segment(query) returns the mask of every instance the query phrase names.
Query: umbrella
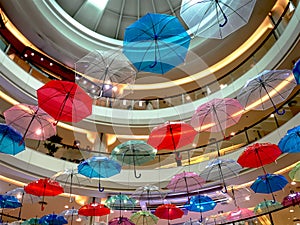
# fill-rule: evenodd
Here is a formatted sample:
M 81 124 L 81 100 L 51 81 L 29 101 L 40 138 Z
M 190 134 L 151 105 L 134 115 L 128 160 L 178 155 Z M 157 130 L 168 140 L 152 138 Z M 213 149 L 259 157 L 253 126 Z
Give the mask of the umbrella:
M 191 30 L 196 36 L 207 38 L 223 39 L 247 24 L 251 16 L 256 0 L 241 0 L 237 1 L 225 0 L 183 0 L 181 6 L 180 15 L 184 21 Z
M 155 215 L 156 216 L 161 219 L 167 219 L 169 224 L 169 220 L 173 220 L 176 219 L 181 218 L 184 214 L 183 210 L 177 207 L 176 205 L 172 204 L 164 204 L 157 207 L 154 213 Z
M 295 63 L 293 68 L 292 71 L 294 75 L 295 79 L 298 85 L 299 83 L 300 85 L 300 59 L 298 59 L 296 63 Z
M 148 211 L 140 211 L 133 213 L 130 218 L 131 221 L 136 225 L 154 225 L 158 223 L 159 218 L 150 212 Z
M 94 50 L 79 60 L 75 63 L 76 77 L 75 82 L 82 88 L 93 98 L 105 97 L 112 91 L 112 87 L 121 84 L 133 84 L 135 80 L 136 72 L 132 67 L 130 63 L 127 58 L 123 55 L 121 51 L 111 50 L 106 51 Z M 105 87 L 109 87 L 108 89 Z
M 45 200 L 44 202 L 44 197 L 47 196 L 55 196 L 60 194 L 64 192 L 64 190 L 57 181 L 52 180 L 49 178 L 43 178 L 45 179 L 40 179 L 32 182 L 28 184 L 24 187 L 25 192 L 36 196 L 42 196 L 42 201 L 38 202 L 41 204 L 41 210 L 44 210 L 44 204 L 46 204 Z
M 244 167 L 255 168 L 262 167 L 264 171 L 265 175 L 267 173 L 266 172 L 263 166 L 267 164 L 269 164 L 275 161 L 282 153 L 278 146 L 274 144 L 268 143 L 255 143 L 255 144 L 248 146 L 239 157 L 237 161 L 240 165 Z
M 162 204 L 165 194 L 157 186 L 147 184 L 149 185 L 142 186 L 138 188 L 132 193 L 131 198 L 138 200 L 141 202 L 144 201 L 146 201 L 148 205 L 150 205 L 152 200 L 153 205 L 154 204 L 157 204 L 157 202 L 161 202 L 158 204 Z
M 71 222 L 71 224 L 73 224 L 74 216 L 78 216 L 78 209 L 71 208 L 73 209 L 69 209 L 62 211 L 59 215 L 59 216 L 63 216 L 66 220 L 70 220 Z
M 246 110 L 250 109 L 257 110 L 264 110 L 273 107 L 277 114 L 281 115 L 285 113 L 284 110 L 280 113 L 276 106 L 276 105 L 284 101 L 290 94 L 297 85 L 293 75 L 290 70 L 265 70 L 257 76 L 247 81 L 247 82 L 238 95 L 237 98 Z
M 190 42 L 190 37 L 177 18 L 173 16 L 162 14 L 154 14 L 148 13 L 137 21 L 126 28 L 124 36 L 123 52 L 136 68 L 139 71 L 145 71 L 159 74 L 163 74 L 180 64 L 184 62 Z
M 291 129 L 287 131 L 286 135 L 279 141 L 278 146 L 284 154 L 285 153 L 296 153 L 300 152 L 300 126 L 298 126 L 296 127 Z
M 116 210 L 132 210 L 135 206 L 137 202 L 135 199 L 131 198 L 128 196 L 120 193 L 120 194 L 115 195 L 111 196 L 105 201 L 105 205 L 111 209 Z
M 289 172 L 289 176 L 293 181 L 300 182 L 300 162 L 298 163 L 297 163 L 295 167 Z
M 190 124 L 195 128 L 199 128 L 199 131 L 203 131 L 222 132 L 223 137 L 225 138 L 225 134 L 223 130 L 237 123 L 241 117 L 243 108 L 241 104 L 236 99 L 226 98 L 220 99 L 216 98 L 199 106 L 194 113 L 191 120 Z
M 214 201 L 208 196 L 200 195 L 196 195 L 198 196 L 192 196 L 190 200 L 184 206 L 187 210 L 195 212 L 200 212 L 201 214 L 200 222 L 202 222 L 202 212 L 204 212 L 212 210 L 215 208 L 217 203 Z
M 238 206 L 238 208 L 232 211 L 227 215 L 226 220 L 229 221 L 240 220 L 246 218 L 247 218 L 255 216 L 255 215 L 253 211 L 248 209 L 249 208 L 239 208 Z
M 78 169 L 78 173 L 90 178 L 97 178 L 99 179 L 98 188 L 100 192 L 101 192 L 105 191 L 103 187 L 101 187 L 100 178 L 108 178 L 117 174 L 120 173 L 121 169 L 121 165 L 117 162 L 113 160 L 106 157 L 100 156 L 94 156 L 80 163 L 77 168 Z
M 56 134 L 56 127 L 54 124 L 55 120 L 47 113 L 42 109 L 37 106 L 25 104 L 19 104 L 10 108 L 4 112 L 5 120 L 7 124 L 13 127 L 23 134 L 23 139 L 27 138 L 32 139 L 41 140 L 45 140 L 50 137 Z
M 74 182 L 75 180 L 75 183 L 80 185 L 81 183 L 87 180 L 89 180 L 84 176 L 82 176 L 82 175 L 78 173 L 77 169 L 66 169 L 63 171 L 57 172 L 56 174 L 51 177 L 51 179 L 59 181 L 64 182 L 65 186 L 68 185 L 69 185 L 70 201 L 70 202 L 74 201 L 72 199 L 72 190 Z
M 115 147 L 111 153 L 111 158 L 122 163 L 122 164 L 133 165 L 134 169 L 134 174 L 136 178 L 140 178 L 141 174 L 137 175 L 135 166 L 137 165 L 141 165 L 147 162 L 154 160 L 157 152 L 157 150 L 143 141 L 139 140 L 131 140 L 126 142 L 125 142 Z
M 185 225 L 202 225 L 202 223 L 197 220 L 198 221 L 192 221 L 191 217 L 190 220 L 187 221 L 182 224 Z
M 295 206 L 296 204 L 300 204 L 300 192 L 295 192 L 291 190 L 290 193 L 290 194 L 283 198 L 282 203 L 283 206 Z
M 194 129 L 193 127 L 186 123 L 182 122 L 167 122 L 154 128 L 151 132 L 147 143 L 152 146 L 158 150 L 166 149 L 169 150 L 175 150 L 182 147 L 192 143 L 197 133 Z
M 203 171 L 200 173 L 200 177 L 204 178 L 204 180 L 208 181 L 212 181 L 221 180 L 223 183 L 225 190 L 225 192 L 227 192 L 227 188 L 225 182 L 225 178 L 228 177 L 233 176 L 237 176 L 238 174 L 242 169 L 242 168 L 239 163 L 238 164 L 235 160 L 229 159 L 223 159 L 215 158 L 214 160 L 210 161 Z
M 184 170 L 184 172 L 174 175 L 169 182 L 167 186 L 167 188 L 173 191 L 174 192 L 181 192 L 185 191 L 187 194 L 188 199 L 189 197 L 189 193 L 193 191 L 199 190 L 202 186 L 203 183 L 205 183 L 205 180 L 197 174 L 194 172 L 185 172 Z
M 87 216 L 101 216 L 110 214 L 110 209 L 104 205 L 100 203 L 96 202 L 93 202 L 82 206 L 78 211 L 79 216 L 80 215 Z
M 21 223 L 21 225 L 39 225 L 40 223 L 39 222 L 39 218 L 30 218 L 26 220 Z
M 22 206 L 21 202 L 14 196 L 6 195 L 0 195 L 0 208 L 18 208 Z
M 279 202 L 272 200 L 265 200 L 261 202 L 255 206 L 254 211 L 255 214 L 261 214 L 269 212 L 283 207 L 283 205 Z
M 127 218 L 125 217 L 118 217 L 116 218 L 115 218 L 109 221 L 108 224 L 109 225 L 136 225 Z
M 92 99 L 87 95 L 85 91 L 76 84 L 72 82 L 66 81 L 56 80 L 52 80 L 37 90 L 38 103 L 41 108 L 51 115 L 54 119 L 58 121 L 73 122 L 78 122 L 88 116 L 92 113 Z
M 271 193 L 274 201 L 275 201 L 275 197 L 273 193 L 274 192 L 281 190 L 288 184 L 288 182 L 286 178 L 284 176 L 276 174 L 264 174 L 266 175 L 258 176 L 258 177 L 252 184 L 250 187 L 255 193 L 263 193 L 267 194 Z
M 39 219 L 39 224 L 46 225 L 58 225 L 67 224 L 68 222 L 64 217 L 59 215 L 53 214 L 49 214 L 44 216 Z
M 0 124 L 0 153 L 3 153 L 12 155 L 16 155 L 16 154 L 25 150 L 25 145 L 22 136 L 22 134 L 17 131 L 12 127 L 8 125 L 4 124 Z
M 24 189 L 25 188 L 16 188 L 14 189 L 9 191 L 5 193 L 7 195 L 14 196 L 19 199 L 20 199 L 21 203 L 32 203 L 30 204 L 41 201 L 41 197 L 32 195 L 31 194 L 27 194 Z

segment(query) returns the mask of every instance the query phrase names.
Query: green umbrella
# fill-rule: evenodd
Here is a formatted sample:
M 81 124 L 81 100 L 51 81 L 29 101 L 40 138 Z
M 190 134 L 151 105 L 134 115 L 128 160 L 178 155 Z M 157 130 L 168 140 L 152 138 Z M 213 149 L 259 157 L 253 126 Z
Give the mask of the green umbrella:
M 254 209 L 254 213 L 257 214 L 261 214 L 269 212 L 277 209 L 283 207 L 283 205 L 279 202 L 272 200 L 265 200 L 263 201 L 257 205 L 256 206 Z
M 114 148 L 111 154 L 111 158 L 122 163 L 123 164 L 129 165 L 133 165 L 134 167 L 134 173 L 136 178 L 140 178 L 141 174 L 137 175 L 136 172 L 135 166 L 137 165 L 141 165 L 147 162 L 154 160 L 155 156 L 156 156 L 157 150 L 152 147 L 145 142 L 140 140 L 130 140 L 119 145 Z
M 300 162 L 289 172 L 289 176 L 293 181 L 300 182 Z
M 40 223 L 39 222 L 39 218 L 31 218 L 27 220 L 26 220 L 21 223 L 21 225 L 39 225 Z
M 105 201 L 105 205 L 111 209 L 116 210 L 130 210 L 134 209 L 135 206 L 137 201 L 135 199 L 131 198 L 128 196 L 120 193 L 120 194 L 112 196 L 111 196 Z
M 132 214 L 130 218 L 131 221 L 136 225 L 154 225 L 158 223 L 159 218 L 155 216 L 155 215 L 148 211 L 139 211 L 137 212 Z

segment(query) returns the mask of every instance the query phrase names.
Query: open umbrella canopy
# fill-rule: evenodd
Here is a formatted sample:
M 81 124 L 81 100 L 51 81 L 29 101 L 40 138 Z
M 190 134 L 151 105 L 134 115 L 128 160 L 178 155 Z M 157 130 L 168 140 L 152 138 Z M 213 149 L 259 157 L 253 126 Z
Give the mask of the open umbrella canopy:
M 29 194 L 26 193 L 24 189 L 25 188 L 16 188 L 14 189 L 9 191 L 5 193 L 7 195 L 14 196 L 19 199 L 20 199 L 21 203 L 32 203 L 30 204 L 41 201 L 42 199 L 41 197 Z
M 25 150 L 25 144 L 23 140 L 22 134 L 17 131 L 12 127 L 8 125 L 4 124 L 0 124 L 0 153 L 3 153 L 12 155 L 16 155 L 16 154 Z
M 28 219 L 22 222 L 21 225 L 40 225 L 39 220 L 41 218 L 31 218 L 29 219 Z
M 52 80 L 37 90 L 38 105 L 49 114 L 57 121 L 72 122 L 78 122 L 90 115 L 92 112 L 92 99 L 87 95 L 85 91 L 76 84 L 72 82 L 66 81 L 56 80 Z
M 86 55 L 75 63 L 76 76 L 75 79 L 76 83 L 88 93 L 91 97 L 96 98 L 104 97 L 112 95 L 112 88 L 123 84 L 133 84 L 135 80 L 136 72 L 126 57 L 122 53 L 120 50 L 110 50 L 106 51 L 94 50 Z M 114 97 L 117 97 L 116 93 L 114 93 Z
M 298 163 L 297 163 L 295 167 L 289 172 L 289 176 L 293 181 L 300 182 L 300 162 Z
M 93 202 L 82 206 L 78 211 L 79 216 L 80 215 L 87 216 L 102 216 L 110 214 L 110 209 L 103 204 L 97 202 Z
M 138 71 L 153 72 L 151 73 L 163 74 L 180 64 L 184 62 L 191 39 L 189 35 L 176 17 L 163 14 L 153 14 L 149 13 L 144 16 L 126 28 L 124 36 L 123 52 L 136 68 Z
M 131 221 L 136 225 L 154 225 L 158 223 L 159 218 L 150 212 L 148 211 L 139 211 L 134 213 L 133 213 L 130 218 L 130 222 Z
M 285 112 L 279 112 L 276 105 L 284 101 L 290 94 L 297 85 L 293 75 L 292 71 L 288 70 L 266 70 L 261 73 L 255 77 L 247 81 L 247 82 L 238 95 L 237 98 L 243 107 L 247 110 L 264 110 L 273 107 L 277 114 L 282 114 Z
M 187 25 L 196 36 L 207 38 L 223 39 L 248 23 L 249 20 L 256 2 L 256 0 L 241 0 L 237 1 L 225 0 L 183 0 L 181 6 L 180 15 L 183 19 Z
M 215 208 L 217 203 L 214 201 L 208 196 L 200 195 L 196 195 L 198 196 L 192 196 L 190 200 L 187 204 L 184 205 L 184 207 L 190 211 L 199 212 L 204 212 L 212 210 Z
M 104 191 L 104 188 L 101 187 L 100 178 L 108 178 L 117 174 L 121 172 L 121 166 L 118 162 L 111 159 L 107 157 L 99 156 L 94 156 L 80 163 L 77 168 L 78 169 L 78 173 L 90 178 L 98 178 L 99 180 L 99 191 Z
M 255 206 L 254 211 L 255 214 L 261 214 L 269 212 L 283 207 L 283 205 L 279 202 L 272 200 L 265 200 L 261 202 Z
M 113 219 L 108 222 L 108 225 L 136 225 L 127 218 L 125 217 L 120 216 L 122 217 L 118 217 Z
M 300 204 L 300 192 L 297 192 L 291 191 L 290 194 L 289 194 L 285 197 L 283 198 L 282 203 L 283 206 L 294 206 Z
M 185 191 L 187 194 L 189 199 L 189 193 L 193 191 L 199 190 L 205 182 L 205 180 L 197 174 L 194 172 L 185 172 L 184 170 L 184 172 L 174 175 L 169 182 L 167 186 L 167 188 L 173 191 L 174 192 L 181 192 Z
M 192 126 L 186 123 L 182 122 L 167 122 L 154 128 L 151 132 L 147 143 L 152 146 L 158 150 L 163 150 L 161 149 L 170 150 L 175 150 L 185 146 L 189 144 L 193 143 L 194 139 L 197 134 L 197 133 Z
M 56 134 L 56 126 L 54 125 L 55 121 L 51 116 L 42 109 L 37 106 L 25 104 L 18 104 L 13 106 L 5 111 L 4 110 L 4 115 L 6 123 L 13 127 L 23 134 L 23 139 L 26 138 L 40 140 L 45 140 L 50 137 Z
M 300 59 L 298 59 L 296 63 L 295 63 L 293 68 L 292 71 L 294 75 L 295 79 L 298 85 L 299 83 L 300 85 Z
M 154 214 L 159 218 L 162 219 L 172 220 L 176 219 L 181 218 L 184 214 L 183 210 L 182 210 L 175 205 L 173 204 L 164 204 L 157 207 Z
M 22 206 L 21 202 L 14 196 L 6 195 L 0 195 L 0 208 L 18 208 Z
M 269 164 L 275 161 L 282 153 L 280 149 L 277 145 L 269 143 L 256 143 L 247 147 L 244 151 L 239 157 L 237 161 L 241 166 L 246 167 L 253 168 L 257 168 L 267 164 Z
M 46 225 L 59 225 L 66 224 L 69 222 L 62 216 L 57 215 L 55 214 L 49 214 L 44 216 L 39 219 L 39 224 Z
M 275 192 L 283 189 L 288 183 L 287 179 L 283 176 L 279 174 L 264 174 L 266 175 L 258 176 L 258 177 L 252 184 L 250 187 L 255 193 L 263 193 L 267 194 Z
M 123 164 L 132 165 L 134 166 L 134 173 L 136 178 L 138 178 L 142 175 L 137 175 L 135 166 L 137 165 L 141 165 L 147 162 L 154 160 L 157 152 L 157 150 L 152 147 L 153 146 L 147 144 L 146 142 L 139 140 L 131 140 L 126 142 L 125 142 L 115 147 L 111 153 L 111 158 Z
M 227 215 L 226 220 L 229 221 L 240 220 L 246 218 L 247 218 L 255 216 L 255 215 L 253 211 L 248 209 L 249 208 L 239 208 L 238 206 L 238 208 L 232 211 Z
M 111 196 L 105 201 L 105 205 L 111 209 L 116 210 L 133 210 L 136 205 L 137 201 L 134 199 L 126 195 L 120 193 L 120 194 L 115 195 Z
M 224 130 L 229 127 L 237 123 L 241 117 L 243 108 L 241 104 L 236 99 L 228 98 L 218 99 L 220 98 L 215 98 L 199 106 L 194 113 L 191 120 L 190 124 L 196 129 L 200 131 L 222 132 L 222 134 L 225 138 Z
M 285 153 L 299 153 L 300 151 L 300 126 L 298 126 L 296 127 L 291 129 L 287 131 L 286 135 L 279 141 L 278 146 L 284 154 Z
M 150 184 L 143 186 L 142 186 L 138 188 L 132 193 L 131 198 L 138 200 L 140 202 L 145 202 L 149 205 L 154 204 L 162 204 L 164 199 L 165 195 L 162 190 L 158 187 L 154 185 L 148 185 Z

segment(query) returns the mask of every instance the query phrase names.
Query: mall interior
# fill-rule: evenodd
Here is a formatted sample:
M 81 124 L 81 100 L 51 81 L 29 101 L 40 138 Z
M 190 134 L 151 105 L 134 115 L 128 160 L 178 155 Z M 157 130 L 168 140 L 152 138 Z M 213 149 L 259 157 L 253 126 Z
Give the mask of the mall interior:
M 25 148 L 16 154 L 7 154 L 2 145 L 7 136 L 6 130 L 0 130 L 0 214 L 1 224 L 79 224 L 194 225 L 200 224 L 265 225 L 300 225 L 300 138 L 300 130 L 296 132 L 289 151 L 283 151 L 280 144 L 290 131 L 300 125 L 299 63 L 297 80 L 295 70 L 300 54 L 300 0 L 242 0 L 237 2 L 232 0 L 57 0 L 0 0 L 0 126 L 11 127 L 21 134 L 21 139 L 15 141 L 14 146 Z M 71 120 L 63 120 L 62 106 L 51 103 L 50 90 L 43 87 L 53 81 L 63 83 L 60 89 L 65 89 L 70 84 L 77 86 L 71 106 Z M 48 136 L 41 130 L 30 131 L 31 122 L 36 119 L 37 112 L 44 110 L 52 130 Z M 257 166 L 242 166 L 242 155 L 255 146 L 262 149 L 268 145 L 268 153 L 255 153 L 259 161 Z M 45 183 L 41 194 L 34 194 L 29 191 L 29 185 L 43 179 L 49 180 L 64 189 L 55 195 Z M 24 130 L 18 131 L 18 112 L 13 110 L 16 106 L 34 112 Z M 151 42 L 141 39 L 157 27 L 166 31 L 165 40 L 154 32 Z M 261 89 L 244 89 L 256 78 L 260 81 L 265 78 L 266 85 Z M 64 217 L 65 222 L 42 221 L 38 219 L 51 214 Z M 83 173 L 87 167 L 92 170 L 93 160 L 99 159 L 111 162 L 106 167 L 101 160 L 94 164 L 103 170 Z M 20 201 L 21 206 L 12 207 L 5 198 L 10 193 Z M 264 191 L 253 187 L 258 178 L 265 182 Z M 201 12 L 204 25 L 192 23 Z M 182 176 L 179 186 L 171 184 L 178 175 Z M 46 108 L 61 113 L 52 118 Z M 244 156 L 244 164 L 253 162 L 250 155 Z M 81 213 L 87 205 L 101 207 L 86 210 L 87 214 Z M 201 122 L 199 118 L 205 109 L 209 110 Z M 279 180 L 269 180 L 266 175 L 271 175 Z M 152 25 L 147 24 L 145 18 L 152 19 Z M 229 109 L 233 104 L 239 109 Z M 290 197 L 288 205 L 283 201 Z M 229 24 L 228 33 L 223 32 Z M 121 154 L 122 147 L 127 150 Z

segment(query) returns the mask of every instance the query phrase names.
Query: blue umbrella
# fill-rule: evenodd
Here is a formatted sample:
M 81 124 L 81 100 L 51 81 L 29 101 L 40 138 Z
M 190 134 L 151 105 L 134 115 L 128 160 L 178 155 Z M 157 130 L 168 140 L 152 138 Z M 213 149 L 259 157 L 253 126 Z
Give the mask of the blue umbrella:
M 192 196 L 189 201 L 184 206 L 187 210 L 195 212 L 199 212 L 201 213 L 201 217 L 200 222 L 202 221 L 202 212 L 204 212 L 212 210 L 215 208 L 217 203 L 212 199 L 208 196 L 200 195 L 196 195 L 198 196 Z
M 279 141 L 278 146 L 284 154 L 285 153 L 296 153 L 300 152 L 300 126 L 298 126 L 287 131 L 286 135 Z
M 24 150 L 25 150 L 25 146 L 22 134 L 20 133 L 10 126 L 5 124 L 0 124 L 0 152 L 3 153 L 13 155 L 15 155 L 20 152 Z
M 21 202 L 14 196 L 6 195 L 0 195 L 0 208 L 17 208 L 22 206 Z
M 49 214 L 44 216 L 39 219 L 38 223 L 44 225 L 59 225 L 66 224 L 69 222 L 62 216 L 61 216 L 54 214 Z
M 295 79 L 298 85 L 299 83 L 300 85 L 300 59 L 298 59 L 298 60 L 294 65 L 293 69 L 292 69 Z
M 288 183 L 287 179 L 284 176 L 276 174 L 264 174 L 266 175 L 258 176 L 258 177 L 253 183 L 250 187 L 255 193 L 272 194 L 273 199 L 275 202 L 275 197 L 272 193 L 283 189 Z
M 176 17 L 163 14 L 154 14 L 148 13 L 125 29 L 123 51 L 127 57 L 139 71 L 152 72 L 152 73 L 163 74 L 180 64 L 184 62 L 191 39 L 185 29 Z
M 100 179 L 101 178 L 108 178 L 121 172 L 121 165 L 117 162 L 107 157 L 99 156 L 94 156 L 80 163 L 77 168 L 78 169 L 78 173 L 90 178 L 99 178 L 99 190 L 100 192 L 104 191 L 104 188 L 101 188 Z

